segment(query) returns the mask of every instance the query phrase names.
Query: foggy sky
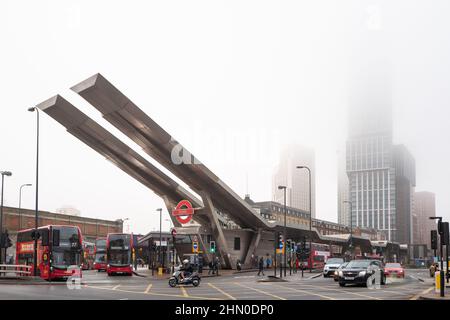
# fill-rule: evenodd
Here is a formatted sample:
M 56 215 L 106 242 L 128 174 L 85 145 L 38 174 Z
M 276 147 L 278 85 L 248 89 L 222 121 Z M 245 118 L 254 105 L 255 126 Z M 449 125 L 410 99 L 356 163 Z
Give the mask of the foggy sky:
M 416 158 L 417 191 L 427 190 L 436 193 L 437 214 L 450 220 L 450 198 L 448 194 L 450 153 L 448 149 L 450 104 L 450 26 L 448 1 L 199 1 L 143 2 L 83 1 L 79 4 L 56 1 L 14 1 L 0 2 L 0 144 L 0 170 L 11 170 L 14 176 L 5 178 L 5 205 L 17 206 L 20 184 L 35 182 L 35 115 L 25 110 L 59 93 L 147 158 L 137 146 L 100 117 L 97 111 L 68 88 L 99 71 L 231 187 L 243 197 L 247 190 L 255 201 L 271 200 L 271 176 L 283 145 L 294 143 L 314 147 L 316 154 L 316 217 L 337 222 L 337 150 L 347 135 L 347 109 L 350 99 L 360 92 L 352 79 L 360 61 L 371 55 L 385 57 L 390 64 L 394 142 L 404 144 Z M 53 119 L 41 112 L 40 209 L 53 211 L 63 205 L 71 205 L 81 210 L 83 216 L 113 219 L 129 217 L 131 231 L 145 233 L 157 228 L 159 219 L 156 209 L 164 206 L 160 198 L 71 135 Z M 34 208 L 34 187 L 24 189 L 22 207 Z M 367 41 L 367 33 L 377 33 L 381 41 Z

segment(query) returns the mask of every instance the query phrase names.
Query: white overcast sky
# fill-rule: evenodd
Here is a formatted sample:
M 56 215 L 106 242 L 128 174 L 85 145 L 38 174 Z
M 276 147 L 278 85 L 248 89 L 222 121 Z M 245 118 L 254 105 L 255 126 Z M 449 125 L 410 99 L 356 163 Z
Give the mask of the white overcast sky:
M 241 196 L 245 195 L 248 175 L 248 190 L 255 201 L 270 200 L 272 172 L 283 144 L 296 142 L 316 149 L 317 218 L 337 221 L 337 148 L 346 138 L 347 100 L 353 94 L 349 75 L 357 67 L 353 59 L 378 50 L 387 57 L 392 67 L 395 142 L 405 144 L 415 157 L 417 170 L 417 189 L 436 192 L 437 214 L 450 219 L 449 171 L 450 103 L 450 1 L 230 1 L 12 1 L 2 0 L 0 6 L 0 170 L 11 170 L 14 175 L 6 180 L 4 204 L 17 207 L 20 184 L 35 182 L 35 115 L 25 111 L 58 92 L 138 151 L 135 145 L 104 121 L 96 110 L 68 88 L 99 71 L 194 154 Z M 41 113 L 40 209 L 52 211 L 64 205 L 76 206 L 84 216 L 113 219 L 130 217 L 131 231 L 143 233 L 159 228 L 159 218 L 155 210 L 164 205 L 157 196 L 72 136 L 54 120 Z M 375 24 L 386 36 L 386 47 L 374 49 L 362 39 L 370 26 Z M 23 207 L 34 208 L 34 187 L 23 190 Z

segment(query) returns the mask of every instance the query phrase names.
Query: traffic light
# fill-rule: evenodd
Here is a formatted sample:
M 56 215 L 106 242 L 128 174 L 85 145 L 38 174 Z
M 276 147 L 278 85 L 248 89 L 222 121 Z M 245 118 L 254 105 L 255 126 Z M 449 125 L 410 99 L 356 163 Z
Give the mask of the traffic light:
M 215 241 L 210 241 L 210 253 L 215 253 L 216 251 L 216 245 Z
M 433 250 L 437 250 L 438 246 L 438 237 L 437 233 L 438 234 L 437 230 L 431 230 L 431 249 Z
M 442 222 L 442 234 L 441 236 L 442 242 L 444 245 L 448 245 L 450 241 L 449 236 L 449 223 L 447 222 Z
M 40 235 L 39 231 L 34 230 L 31 232 L 31 236 L 32 240 L 36 240 L 37 238 L 37 241 L 40 237 Z
M 278 249 L 282 250 L 283 248 L 284 243 L 283 242 L 283 236 L 280 232 L 278 236 Z
M 291 251 L 291 240 L 286 240 L 286 251 L 289 252 Z
M 0 239 L 0 248 L 8 248 L 12 246 L 12 242 L 10 238 L 9 239 L 9 235 L 8 231 L 4 231 L 6 232 L 2 233 L 2 237 Z

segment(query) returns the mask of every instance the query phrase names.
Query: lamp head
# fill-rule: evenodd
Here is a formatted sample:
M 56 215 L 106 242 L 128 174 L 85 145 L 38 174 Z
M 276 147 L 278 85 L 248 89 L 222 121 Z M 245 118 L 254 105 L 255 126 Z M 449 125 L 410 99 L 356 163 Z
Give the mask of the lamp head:
M 284 189 L 286 189 L 286 186 L 278 186 L 278 188 L 279 190 Z
M 12 172 L 8 171 L 1 171 L 0 174 L 3 176 L 12 176 Z
M 295 168 L 300 169 L 302 169 L 306 167 L 304 166 L 298 166 Z
M 29 112 L 34 112 L 36 109 L 36 107 L 31 107 L 29 108 L 28 109 Z

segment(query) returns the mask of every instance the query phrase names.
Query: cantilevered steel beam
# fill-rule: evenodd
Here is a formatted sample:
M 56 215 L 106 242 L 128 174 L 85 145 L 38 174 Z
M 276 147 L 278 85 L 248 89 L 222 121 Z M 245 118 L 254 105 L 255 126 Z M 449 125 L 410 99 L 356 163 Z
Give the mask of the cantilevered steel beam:
M 57 95 L 36 106 L 65 127 L 67 131 L 99 153 L 109 160 L 126 173 L 136 179 L 161 197 L 165 196 L 174 203 L 186 198 L 196 207 L 202 207 L 203 205 L 201 201 L 187 190 L 180 185 L 117 138 L 62 97 Z M 209 222 L 207 217 L 195 216 L 195 220 L 205 223 Z M 181 226 L 176 219 L 172 219 L 175 226 Z
M 131 101 L 100 74 L 97 74 L 74 86 L 72 90 L 79 94 L 102 113 L 103 117 L 140 146 L 147 153 L 182 180 L 195 192 L 208 192 L 215 207 L 226 213 L 237 223 L 242 227 L 256 230 L 260 228 L 271 228 L 272 226 L 230 188 L 174 139 L 152 119 Z M 182 163 L 177 162 L 182 159 Z

